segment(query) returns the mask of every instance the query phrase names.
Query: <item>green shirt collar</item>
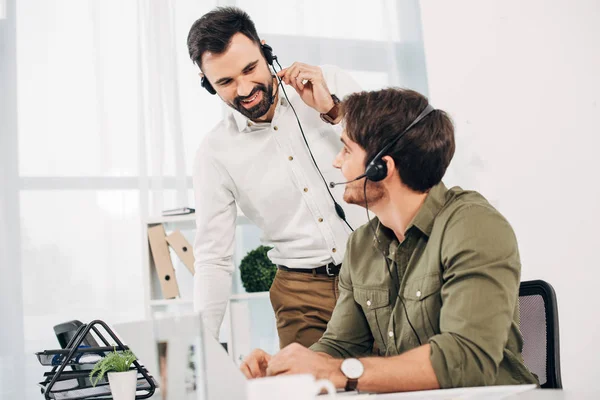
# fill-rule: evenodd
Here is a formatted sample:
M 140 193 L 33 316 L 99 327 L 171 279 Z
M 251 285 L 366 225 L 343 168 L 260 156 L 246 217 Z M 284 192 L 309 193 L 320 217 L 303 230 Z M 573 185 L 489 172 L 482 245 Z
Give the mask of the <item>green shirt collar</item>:
M 445 204 L 445 198 L 448 190 L 442 181 L 430 190 L 423 204 L 413 219 L 406 228 L 405 235 L 406 237 L 413 227 L 418 229 L 424 234 L 429 237 L 431 233 L 436 216 Z M 382 225 L 376 216 L 371 222 L 376 228 L 377 237 L 373 237 L 373 245 L 379 248 L 389 259 L 395 259 L 391 254 L 392 250 L 398 247 L 399 243 L 395 235 L 392 230 Z

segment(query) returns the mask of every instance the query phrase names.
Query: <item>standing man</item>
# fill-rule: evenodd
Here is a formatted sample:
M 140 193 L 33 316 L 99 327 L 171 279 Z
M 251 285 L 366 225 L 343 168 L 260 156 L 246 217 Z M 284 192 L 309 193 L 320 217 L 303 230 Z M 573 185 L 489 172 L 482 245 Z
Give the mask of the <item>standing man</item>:
M 296 90 L 289 92 L 289 102 L 272 71 L 275 56 L 273 50 L 260 39 L 251 18 L 241 9 L 226 7 L 210 11 L 191 26 L 187 42 L 191 60 L 201 69 L 202 86 L 210 93 L 218 95 L 232 110 L 207 136 L 197 152 L 194 168 L 194 186 L 196 201 L 195 278 L 194 299 L 195 309 L 203 312 L 205 326 L 217 337 L 231 290 L 232 261 L 237 207 L 263 231 L 263 241 L 273 246 L 268 256 L 279 267 L 270 292 L 282 348 L 294 341 L 309 347 L 323 335 L 338 296 L 337 279 L 351 226 L 357 227 L 366 221 L 364 211 L 343 201 L 342 189 L 328 189 L 326 182 L 342 180 L 342 176 L 329 162 L 339 150 L 340 128 L 333 126 L 339 122 L 337 99 L 360 89 L 346 73 L 334 67 L 316 67 L 297 62 L 277 73 L 283 82 Z M 345 220 L 339 216 L 339 205 L 345 212 Z

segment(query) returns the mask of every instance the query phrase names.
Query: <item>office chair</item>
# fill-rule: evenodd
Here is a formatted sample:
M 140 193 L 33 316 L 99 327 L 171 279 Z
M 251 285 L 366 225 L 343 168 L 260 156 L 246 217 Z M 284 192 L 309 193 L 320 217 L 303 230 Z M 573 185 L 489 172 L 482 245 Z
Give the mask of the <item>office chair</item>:
M 559 341 L 559 331 L 558 312 L 555 291 L 549 283 L 541 280 L 521 282 L 519 293 L 520 317 L 520 330 L 524 341 L 522 354 L 525 364 L 529 370 L 538 376 L 541 388 L 549 388 L 558 389 L 562 388 L 560 368 Z

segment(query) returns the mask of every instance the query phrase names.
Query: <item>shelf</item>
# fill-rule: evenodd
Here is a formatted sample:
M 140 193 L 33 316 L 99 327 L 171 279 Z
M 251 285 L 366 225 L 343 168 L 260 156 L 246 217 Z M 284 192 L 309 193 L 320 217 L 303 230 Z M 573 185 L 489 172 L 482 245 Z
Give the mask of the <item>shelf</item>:
M 190 214 L 171 216 L 158 216 L 150 217 L 145 219 L 145 223 L 148 225 L 153 224 L 169 223 L 184 222 L 195 222 L 195 212 Z M 252 223 L 245 215 L 238 210 L 238 213 L 236 223 L 238 225 L 248 225 Z
M 173 216 L 156 216 L 147 218 L 145 221 L 146 224 L 155 224 L 175 222 L 195 221 L 195 212 L 190 214 L 179 215 Z
M 150 300 L 150 307 L 157 307 L 174 305 L 185 306 L 189 305 L 193 305 L 193 300 L 183 299 L 178 298 L 176 299 L 168 299 Z M 231 301 L 239 301 L 257 299 L 269 299 L 269 291 L 264 292 L 246 293 L 233 294 L 230 298 Z

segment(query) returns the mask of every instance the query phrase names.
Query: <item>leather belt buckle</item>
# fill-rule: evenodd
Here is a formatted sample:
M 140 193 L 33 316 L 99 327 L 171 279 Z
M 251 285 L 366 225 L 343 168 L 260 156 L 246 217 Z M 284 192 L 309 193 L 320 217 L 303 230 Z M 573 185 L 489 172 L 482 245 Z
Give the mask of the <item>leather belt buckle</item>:
M 334 274 L 336 273 L 331 272 L 331 262 L 329 265 L 328 263 L 325 267 L 327 275 L 331 277 L 336 275 Z

